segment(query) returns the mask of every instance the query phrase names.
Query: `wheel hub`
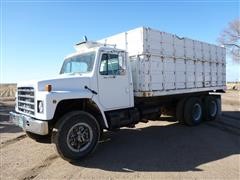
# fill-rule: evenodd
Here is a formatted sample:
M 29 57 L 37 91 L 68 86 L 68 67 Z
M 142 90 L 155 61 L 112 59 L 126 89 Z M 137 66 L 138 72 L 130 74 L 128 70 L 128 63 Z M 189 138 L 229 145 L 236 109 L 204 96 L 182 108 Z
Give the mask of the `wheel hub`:
M 68 132 L 67 137 L 67 144 L 70 149 L 75 152 L 79 152 L 83 151 L 90 145 L 93 138 L 93 133 L 91 128 L 88 124 L 84 123 L 77 123 L 79 124 L 75 124 L 73 127 L 72 126 Z
M 217 105 L 215 101 L 211 101 L 210 104 L 210 109 L 209 107 L 210 113 L 210 114 L 213 118 L 217 113 Z
M 193 118 L 195 121 L 199 121 L 201 117 L 202 112 L 201 105 L 199 104 L 194 104 L 192 114 Z

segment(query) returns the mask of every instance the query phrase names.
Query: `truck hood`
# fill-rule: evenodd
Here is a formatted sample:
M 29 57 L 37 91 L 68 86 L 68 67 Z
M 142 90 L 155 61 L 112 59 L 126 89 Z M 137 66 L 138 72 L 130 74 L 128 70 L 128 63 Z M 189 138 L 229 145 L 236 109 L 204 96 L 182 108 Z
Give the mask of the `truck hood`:
M 44 80 L 34 80 L 18 83 L 17 87 L 33 87 L 39 91 L 44 91 L 46 85 L 52 85 L 52 91 L 78 91 L 84 89 L 84 86 L 88 86 L 89 88 L 90 82 L 90 77 L 85 76 L 81 75 L 58 75 L 56 77 Z

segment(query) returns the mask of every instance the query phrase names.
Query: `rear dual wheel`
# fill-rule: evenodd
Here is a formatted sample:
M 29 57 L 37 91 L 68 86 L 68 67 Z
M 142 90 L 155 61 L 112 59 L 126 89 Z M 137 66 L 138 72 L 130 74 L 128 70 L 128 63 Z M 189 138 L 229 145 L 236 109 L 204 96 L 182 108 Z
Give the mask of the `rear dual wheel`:
M 204 119 L 206 119 L 208 121 L 216 120 L 219 116 L 221 111 L 221 102 L 220 98 L 218 98 L 214 96 L 206 96 L 204 99 L 204 111 L 205 109 Z
M 186 124 L 190 126 L 194 126 L 200 124 L 204 118 L 204 120 L 214 120 L 218 118 L 221 111 L 221 103 L 220 98 L 214 97 L 216 96 L 206 96 L 201 99 L 197 97 L 191 97 L 187 99 L 183 99 L 179 101 L 177 105 L 176 112 L 177 120 L 182 124 Z
M 185 98 L 181 100 L 180 100 L 177 105 L 176 110 L 176 117 L 180 124 L 185 124 L 184 117 L 184 107 L 186 99 Z
M 186 124 L 190 126 L 194 126 L 200 124 L 202 120 L 203 115 L 203 111 L 202 104 L 199 98 L 195 97 L 191 97 L 193 98 L 188 99 L 185 104 L 184 111 L 184 120 Z

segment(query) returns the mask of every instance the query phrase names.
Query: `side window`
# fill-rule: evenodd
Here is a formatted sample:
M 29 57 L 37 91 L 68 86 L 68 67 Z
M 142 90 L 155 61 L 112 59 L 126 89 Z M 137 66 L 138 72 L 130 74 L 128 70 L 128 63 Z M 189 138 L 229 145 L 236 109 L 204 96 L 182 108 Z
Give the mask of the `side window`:
M 119 62 L 118 55 L 116 54 L 109 54 L 108 59 L 108 75 L 119 75 L 119 71 L 118 73 L 119 67 Z
M 121 75 L 125 75 L 126 69 L 126 61 L 124 57 L 124 54 L 119 54 L 119 58 L 118 56 L 119 60 L 119 74 Z
M 100 68 L 100 74 L 103 75 L 124 75 L 125 73 L 125 66 L 124 57 L 120 54 L 103 54 L 101 59 Z
M 100 74 L 103 75 L 108 75 L 108 69 L 107 65 L 108 59 L 108 54 L 103 54 L 101 59 L 100 68 Z

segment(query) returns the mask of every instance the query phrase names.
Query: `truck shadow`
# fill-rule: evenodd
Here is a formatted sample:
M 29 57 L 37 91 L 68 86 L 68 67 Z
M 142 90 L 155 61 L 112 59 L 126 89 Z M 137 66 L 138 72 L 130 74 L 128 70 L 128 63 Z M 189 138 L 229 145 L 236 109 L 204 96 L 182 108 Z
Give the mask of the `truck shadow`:
M 105 136 L 110 139 L 102 143 L 100 143 L 96 151 L 92 155 L 81 162 L 77 163 L 73 163 L 73 165 L 91 168 L 96 168 L 108 171 L 120 172 L 149 171 L 153 172 L 156 171 L 202 171 L 200 165 L 227 157 L 231 155 L 238 154 L 240 153 L 240 144 L 239 137 L 204 124 L 197 127 L 188 127 L 175 123 L 165 126 L 157 126 L 153 125 L 148 127 L 137 129 L 123 129 L 117 133 L 107 133 Z
M 240 111 L 223 111 L 222 114 L 223 118 L 224 116 L 230 118 L 237 120 L 239 120 L 240 123 Z
M 0 121 L 0 134 L 3 133 L 18 133 L 23 131 L 21 128 L 15 125 L 11 124 L 1 123 Z

